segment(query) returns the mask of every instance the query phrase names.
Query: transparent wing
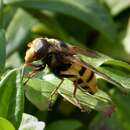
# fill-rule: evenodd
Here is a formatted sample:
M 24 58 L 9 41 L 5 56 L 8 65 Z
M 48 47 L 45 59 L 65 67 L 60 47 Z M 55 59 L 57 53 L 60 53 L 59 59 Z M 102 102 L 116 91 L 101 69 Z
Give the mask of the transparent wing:
M 90 49 L 86 47 L 74 46 L 69 45 L 69 49 L 75 52 L 75 53 L 79 53 L 90 57 L 96 58 L 100 57 L 100 53 Z
M 94 72 L 98 75 L 100 76 L 107 81 L 115 85 L 120 86 L 122 85 L 120 84 L 114 80 L 109 76 L 105 74 L 100 71 L 95 67 L 94 67 L 86 62 L 82 61 L 77 57 L 72 56 L 68 56 L 67 58 L 66 56 L 66 60 L 72 62 L 70 63 L 75 63 L 80 65 L 88 69 L 89 69 Z

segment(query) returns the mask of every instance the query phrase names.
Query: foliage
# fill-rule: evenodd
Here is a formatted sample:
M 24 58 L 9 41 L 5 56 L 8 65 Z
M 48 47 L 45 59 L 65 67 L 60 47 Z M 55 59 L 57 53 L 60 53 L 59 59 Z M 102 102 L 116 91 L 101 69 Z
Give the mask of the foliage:
M 130 120 L 129 103 L 130 95 L 124 96 L 125 94 L 129 94 L 130 86 L 130 49 L 129 45 L 130 39 L 130 19 L 129 15 L 130 9 L 130 5 L 129 1 L 117 0 L 0 0 L 0 74 L 1 78 L 0 83 L 0 129 L 7 129 L 11 130 L 18 129 L 43 129 L 44 127 L 43 122 L 47 123 L 45 129 L 49 130 L 60 129 L 69 129 L 73 130 L 80 129 L 99 130 L 103 129 L 116 130 L 114 129 L 123 130 L 129 130 L 130 128 L 129 124 Z M 85 48 L 87 47 L 100 52 L 96 52 L 96 55 L 85 55 L 77 54 L 87 65 L 92 67 L 93 71 L 97 73 L 97 77 L 99 89 L 97 93 L 93 95 L 83 91 L 82 89 L 78 89 L 76 96 L 77 100 L 73 96 L 73 83 L 66 78 L 64 82 L 53 97 L 52 102 L 53 106 L 52 111 L 48 111 L 48 105 L 50 95 L 60 82 L 60 80 L 52 74 L 50 72 L 47 68 L 31 79 L 29 81 L 25 87 L 23 84 L 23 68 L 25 52 L 27 48 L 27 43 L 33 39 L 40 36 L 56 38 L 64 41 L 70 44 L 74 44 Z M 34 117 L 29 117 L 30 121 L 31 122 L 26 124 L 26 118 L 23 113 L 27 113 L 37 117 L 39 119 L 34 119 Z M 82 113 L 80 109 L 81 104 L 87 112 Z M 25 68 L 26 72 L 30 71 L 29 68 Z M 107 119 L 106 115 L 111 115 L 111 117 Z M 37 121 L 41 119 L 41 123 Z M 78 99 L 79 103 L 77 103 Z

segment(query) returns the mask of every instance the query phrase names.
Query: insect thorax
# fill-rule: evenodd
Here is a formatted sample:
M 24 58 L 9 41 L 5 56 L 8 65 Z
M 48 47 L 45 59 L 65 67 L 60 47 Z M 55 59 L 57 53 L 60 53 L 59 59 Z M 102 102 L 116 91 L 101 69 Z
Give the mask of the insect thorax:
M 71 65 L 71 63 L 67 62 L 67 64 L 64 60 L 64 58 L 61 54 L 57 53 L 54 54 L 54 53 L 50 54 L 45 58 L 47 59 L 43 60 L 44 63 L 45 61 L 52 73 L 53 73 L 57 76 L 61 78 L 63 77 L 61 75 L 60 77 L 60 72 L 63 71 L 67 71 L 68 69 Z

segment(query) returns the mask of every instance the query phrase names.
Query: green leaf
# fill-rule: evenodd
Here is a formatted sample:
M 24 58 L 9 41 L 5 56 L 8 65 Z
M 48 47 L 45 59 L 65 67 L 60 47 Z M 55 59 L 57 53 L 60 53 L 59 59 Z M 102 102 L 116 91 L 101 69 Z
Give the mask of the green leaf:
M 26 96 L 28 99 L 29 100 L 40 110 L 43 110 L 41 111 L 48 109 L 49 102 L 49 98 L 51 93 L 55 88 L 57 86 L 54 86 L 47 82 L 42 81 L 44 80 L 38 79 L 30 79 L 28 83 L 27 82 L 28 87 L 27 85 L 25 92 Z M 53 97 L 52 101 L 51 101 L 53 104 L 56 99 L 57 97 L 56 93 Z
M 106 113 L 111 109 L 112 111 L 113 107 L 113 104 L 111 99 L 109 95 L 108 95 L 104 92 L 100 90 L 99 90 L 93 95 L 92 95 L 85 91 L 81 89 L 78 89 L 76 92 L 76 99 L 73 95 L 73 93 L 74 87 L 73 82 L 69 81 L 71 80 L 65 79 L 63 83 L 59 89 L 58 88 L 58 93 L 61 95 L 67 100 L 73 104 L 80 108 L 82 105 L 85 110 L 89 110 L 89 108 L 94 109 L 98 111 L 102 111 L 102 112 Z M 54 86 L 58 86 L 59 82 L 60 84 L 60 79 L 55 77 L 56 76 L 49 74 L 51 75 L 47 75 L 42 78 L 46 81 L 44 82 L 48 82 L 50 83 Z
M 66 79 L 65 79 L 63 83 L 59 89 L 58 88 L 58 93 L 64 97 L 67 100 L 73 104 L 80 108 L 80 104 L 83 106 L 84 110 L 89 110 L 89 108 L 104 112 L 104 113 L 108 113 L 109 109 L 111 111 L 113 108 L 112 102 L 110 97 L 104 92 L 100 90 L 94 95 L 92 95 L 86 92 L 84 92 L 78 89 L 78 90 L 76 93 L 76 98 L 73 97 L 73 91 L 74 87 L 72 82 Z M 31 79 L 28 83 L 28 86 L 30 86 L 33 91 L 30 91 L 29 87 L 26 88 L 29 90 L 25 92 L 29 95 L 30 92 L 30 95 L 29 100 L 34 104 L 41 110 L 41 109 L 45 109 L 46 106 L 45 103 L 47 104 L 48 101 L 50 97 L 50 95 L 58 85 L 60 83 L 60 79 L 57 78 L 53 75 L 47 75 L 43 77 L 43 80 L 35 78 Z M 78 101 L 80 103 L 77 103 L 77 99 Z M 52 97 L 55 98 L 55 97 L 56 96 Z
M 116 130 L 114 129 L 121 130 L 128 130 L 123 128 L 125 127 L 122 126 L 122 122 L 119 120 L 118 119 L 116 116 L 116 112 L 114 112 L 110 118 L 106 118 L 102 115 L 100 114 L 99 116 L 99 114 L 94 118 L 92 120 L 90 124 L 89 125 L 89 130 L 103 130 L 101 129 L 105 130 L 103 129 L 110 130 Z
M 126 96 L 122 96 L 121 98 L 119 93 L 114 93 L 112 96 L 115 103 L 117 107 L 116 111 L 115 116 L 117 120 L 117 121 L 121 122 L 120 125 L 124 128 L 122 129 L 129 130 L 130 129 L 130 125 L 129 124 L 130 120 L 129 115 L 130 117 L 129 108 L 130 102 L 129 104 L 130 95 Z
M 7 29 L 10 23 L 13 18 L 14 14 L 15 15 L 17 8 L 14 8 L 10 6 L 4 6 L 4 11 L 3 22 L 4 20 L 3 24 L 3 28 L 6 29 Z
M 82 123 L 77 120 L 59 120 L 61 121 L 56 121 L 48 125 L 48 127 L 44 130 L 76 130 L 82 126 Z
M 14 126 L 7 120 L 1 117 L 0 118 L 0 130 L 15 130 Z
M 0 74 L 2 74 L 4 69 L 6 57 L 6 46 L 5 35 L 5 31 L 2 29 L 0 29 Z
M 21 82 L 21 78 L 19 73 L 20 70 L 15 69 L 10 71 L 2 78 L 2 80 L 0 82 L 0 103 L 2 107 L 0 107 L 0 116 L 1 116 L 8 119 L 13 123 L 16 128 L 18 128 L 22 117 L 23 107 L 24 104 L 23 99 L 24 98 L 23 95 L 23 88 Z
M 125 50 L 127 54 L 129 54 L 127 57 L 126 55 L 124 56 L 128 58 L 127 62 L 128 60 L 129 62 L 130 52 L 130 45 L 129 47 L 130 39 L 130 20 L 129 18 L 126 22 L 127 24 L 128 25 L 124 27 L 126 27 L 125 30 L 124 30 L 121 32 L 125 31 L 125 34 L 122 39 L 122 43 Z M 125 24 L 124 22 L 123 25 Z M 125 59 L 125 58 L 124 57 L 124 59 Z
M 21 70 L 17 70 L 16 83 L 16 88 L 14 89 L 12 93 L 12 97 L 9 104 L 8 113 L 8 119 L 14 124 L 15 128 L 18 128 L 21 122 L 22 116 L 22 114 L 24 110 L 24 89 L 22 83 L 22 73 L 21 71 L 23 70 L 19 69 Z
M 130 120 L 129 116 L 130 116 L 129 108 L 130 102 L 129 104 L 130 95 L 126 96 L 120 96 L 120 93 L 115 93 L 115 91 L 112 95 L 113 100 L 116 106 L 115 112 L 112 114 L 111 118 L 103 118 L 105 117 L 99 114 L 94 118 L 93 119 L 90 124 L 89 129 L 90 130 L 94 130 L 92 129 L 96 130 L 103 129 L 107 128 L 105 129 L 116 130 L 114 129 L 121 130 L 128 130 L 130 129 L 130 125 L 129 124 Z
M 0 29 L 3 28 L 3 0 L 0 0 Z
M 27 8 L 40 9 L 44 9 L 57 12 L 60 13 L 66 14 L 67 15 L 72 16 L 82 21 L 87 24 L 88 24 L 99 31 L 103 34 L 113 42 L 114 42 L 117 40 L 117 36 L 114 25 L 113 24 L 112 20 L 109 14 L 108 13 L 98 1 L 94 0 L 89 1 L 83 0 L 79 0 L 59 0 L 40 0 L 34 1 L 36 0 L 32 0 L 24 1 L 26 0 L 19 1 L 15 0 L 14 2 L 7 2 L 7 4 L 9 4 L 13 6 L 15 6 Z
M 111 83 L 115 85 L 121 90 L 125 93 L 129 93 L 128 92 L 130 89 L 130 65 L 124 62 L 116 60 L 113 59 L 100 53 L 96 52 L 97 57 L 93 57 L 87 56 L 89 57 L 79 54 L 79 55 L 84 62 L 86 62 L 86 65 L 90 67 L 95 72 L 102 78 Z
M 7 57 L 11 55 L 12 53 L 18 49 L 20 49 L 20 48 L 24 43 L 25 45 L 25 41 L 28 37 L 28 35 L 31 31 L 32 26 L 36 23 L 36 20 L 34 19 L 27 13 L 23 10 L 22 9 L 18 9 L 16 12 L 15 16 L 14 17 L 10 23 L 10 25 L 8 27 L 6 33 L 8 46 L 7 44 Z
M 124 10 L 128 8 L 130 8 L 130 1 L 128 0 L 123 1 L 125 0 L 104 0 L 108 5 L 110 8 L 111 12 L 113 15 L 117 15 Z
M 38 18 L 36 19 L 40 21 L 40 23 L 34 25 L 32 29 L 32 32 L 35 33 L 41 34 L 42 33 L 44 35 L 50 35 L 54 37 L 57 37 L 63 40 L 67 40 L 66 39 L 70 40 L 70 36 L 65 32 L 62 26 L 61 27 L 58 20 L 56 20 L 55 15 L 55 13 L 42 12 L 37 10 L 37 12 L 34 8 L 34 11 L 32 8 L 31 10 L 27 10 L 33 17 Z
M 119 59 L 123 59 L 125 61 L 129 61 L 129 56 L 126 50 L 126 47 L 128 50 L 128 47 L 124 46 L 122 42 L 123 41 L 125 40 L 123 39 L 122 38 L 122 34 L 118 31 L 119 32 L 118 37 L 119 35 L 120 39 L 117 43 L 116 41 L 116 44 L 109 41 L 102 35 L 101 35 L 98 37 L 97 38 L 94 43 L 94 44 L 89 43 L 91 44 L 89 44 L 91 48 L 92 48 L 102 53 L 110 56 L 111 57 Z M 125 26 L 127 24 L 127 20 L 126 23 L 121 24 Z M 126 35 L 126 30 L 124 31 L 125 33 Z
M 12 94 L 12 93 L 15 88 L 16 74 L 16 70 L 12 70 L 9 72 L 4 76 L 0 82 L 0 103 L 2 107 L 0 107 L 0 116 L 4 117 L 6 118 L 8 113 L 8 109 Z

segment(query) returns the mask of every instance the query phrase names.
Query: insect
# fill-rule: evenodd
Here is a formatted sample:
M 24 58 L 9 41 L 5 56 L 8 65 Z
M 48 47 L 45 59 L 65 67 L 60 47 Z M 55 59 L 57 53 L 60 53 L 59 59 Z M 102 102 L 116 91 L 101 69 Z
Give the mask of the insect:
M 35 39 L 31 42 L 28 45 L 29 49 L 26 51 L 25 60 L 25 66 L 29 66 L 33 67 L 33 71 L 27 76 L 30 78 L 38 72 L 42 70 L 47 66 L 48 66 L 51 71 L 52 72 L 58 77 L 62 80 L 61 81 L 59 85 L 57 86 L 56 90 L 52 92 L 51 97 L 53 96 L 55 92 L 60 86 L 63 82 L 65 77 L 71 80 L 74 84 L 74 89 L 73 93 L 74 97 L 76 95 L 76 91 L 79 86 L 91 94 L 93 94 L 97 92 L 97 84 L 95 74 L 95 72 L 101 75 L 103 75 L 101 73 L 97 71 L 97 70 L 87 63 L 81 60 L 77 55 L 78 52 L 81 53 L 94 56 L 96 55 L 96 52 L 94 51 L 82 49 L 78 47 L 67 44 L 66 44 L 62 41 L 55 39 L 44 38 L 40 37 Z M 31 63 L 34 61 L 38 61 L 36 60 L 41 60 L 42 62 L 42 64 L 36 64 L 38 65 Z M 28 81 L 27 79 L 26 83 Z

